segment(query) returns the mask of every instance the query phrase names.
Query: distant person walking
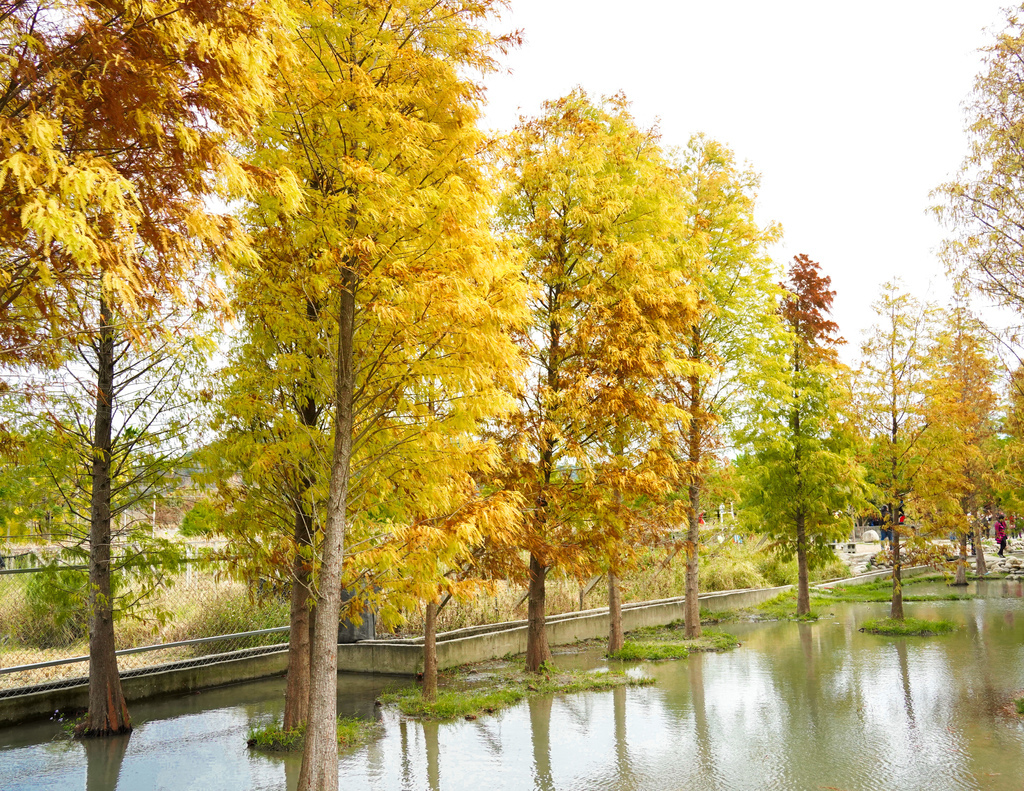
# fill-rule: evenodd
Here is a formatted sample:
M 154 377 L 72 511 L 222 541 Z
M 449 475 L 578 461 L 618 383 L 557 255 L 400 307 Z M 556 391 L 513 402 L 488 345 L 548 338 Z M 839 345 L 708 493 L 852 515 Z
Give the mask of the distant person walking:
M 1007 543 L 1007 538 L 1006 525 L 1003 514 L 999 514 L 995 524 L 995 540 L 999 547 L 998 556 L 1001 557 L 1005 557 L 1004 553 Z

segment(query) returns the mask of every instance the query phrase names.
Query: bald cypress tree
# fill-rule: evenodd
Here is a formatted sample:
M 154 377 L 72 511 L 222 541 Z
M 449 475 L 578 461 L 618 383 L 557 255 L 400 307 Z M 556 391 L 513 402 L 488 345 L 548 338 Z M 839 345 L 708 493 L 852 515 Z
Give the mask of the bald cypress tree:
M 785 556 L 796 556 L 798 564 L 797 615 L 809 615 L 809 568 L 833 557 L 829 541 L 841 538 L 849 525 L 841 514 L 859 494 L 861 474 L 853 456 L 853 446 L 843 424 L 843 395 L 837 383 L 844 374 L 835 348 L 843 342 L 830 315 L 835 292 L 830 289 L 830 278 L 821 275 L 818 264 L 802 253 L 792 261 L 779 311 L 786 333 L 774 344 L 774 353 L 760 368 L 760 388 L 745 435 L 752 454 L 745 460 L 744 499 L 757 515 L 759 529 L 771 537 Z

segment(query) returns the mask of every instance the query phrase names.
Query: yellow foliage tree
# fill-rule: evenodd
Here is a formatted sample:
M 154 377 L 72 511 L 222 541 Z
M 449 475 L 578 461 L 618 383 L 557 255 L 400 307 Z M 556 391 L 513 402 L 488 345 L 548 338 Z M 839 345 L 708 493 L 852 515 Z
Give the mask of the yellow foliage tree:
M 482 90 L 471 76 L 492 70 L 496 53 L 511 43 L 485 29 L 497 3 L 454 1 L 374 4 L 345 0 L 297 5 L 294 56 L 281 64 L 282 100 L 270 121 L 260 128 L 252 162 L 265 169 L 293 168 L 302 192 L 303 207 L 294 214 L 274 196 L 264 197 L 247 214 L 256 241 L 274 233 L 277 258 L 288 259 L 309 300 L 326 305 L 321 318 L 332 323 L 333 387 L 330 396 L 333 440 L 316 581 L 309 713 L 299 788 L 337 789 L 336 696 L 337 633 L 346 535 L 354 546 L 388 539 L 400 528 L 458 510 L 452 498 L 462 493 L 467 471 L 487 469 L 495 458 L 489 444 L 478 438 L 478 423 L 502 411 L 520 359 L 506 332 L 520 316 L 518 289 L 508 262 L 490 235 L 488 189 L 479 158 L 486 141 L 477 127 Z
M 680 162 L 681 202 L 685 209 L 673 234 L 678 254 L 687 264 L 691 287 L 697 295 L 695 321 L 675 340 L 689 364 L 688 374 L 675 379 L 675 394 L 681 408 L 690 416 L 686 425 L 680 427 L 681 441 L 679 451 L 689 509 L 686 536 L 686 572 L 684 616 L 687 638 L 700 637 L 699 588 L 700 513 L 705 480 L 722 447 L 723 427 L 728 426 L 741 401 L 744 369 L 756 365 L 762 349 L 778 326 L 777 308 L 780 292 L 776 284 L 778 274 L 765 249 L 780 236 L 780 228 L 772 223 L 763 227 L 753 218 L 759 177 L 749 169 L 739 167 L 731 150 L 719 143 L 699 135 L 691 140 Z
M 524 515 L 529 567 L 527 670 L 537 671 L 550 657 L 544 626 L 545 579 L 553 568 L 578 577 L 604 568 L 612 572 L 612 605 L 615 601 L 615 576 L 628 557 L 630 522 L 624 507 L 637 496 L 663 496 L 677 473 L 671 451 L 676 440 L 671 428 L 686 418 L 666 397 L 668 380 L 687 372 L 672 341 L 692 319 L 693 295 L 669 243 L 678 193 L 673 174 L 660 149 L 656 133 L 636 127 L 622 95 L 595 104 L 580 90 L 545 105 L 541 117 L 521 121 L 503 147 L 505 189 L 498 217 L 515 246 L 529 290 L 530 327 L 518 340 L 529 361 L 528 377 L 518 392 L 518 409 L 502 429 L 507 487 L 520 492 L 529 509 Z
M 925 416 L 928 428 L 922 439 L 926 463 L 919 474 L 918 490 L 927 497 L 918 496 L 918 510 L 942 537 L 955 536 L 959 548 L 955 584 L 967 585 L 966 569 L 968 536 L 973 534 L 978 574 L 986 572 L 981 540 L 982 512 L 991 508 L 999 482 L 997 437 L 996 359 L 992 352 L 990 336 L 965 304 L 957 303 L 945 310 L 933 354 L 934 370 L 929 378 Z

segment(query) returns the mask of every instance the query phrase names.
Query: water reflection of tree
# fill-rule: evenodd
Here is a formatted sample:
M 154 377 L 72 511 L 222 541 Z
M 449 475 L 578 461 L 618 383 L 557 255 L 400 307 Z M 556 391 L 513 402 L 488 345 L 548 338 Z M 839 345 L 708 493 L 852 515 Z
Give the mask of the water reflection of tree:
M 808 722 L 812 733 L 819 733 L 819 708 L 820 696 L 824 694 L 824 690 L 817 676 L 817 664 L 818 652 L 814 645 L 812 631 L 817 626 L 807 623 L 798 623 L 799 638 L 804 658 L 803 673 L 805 697 L 809 710 L 805 721 Z
M 898 660 L 903 696 L 904 706 L 907 716 L 907 722 L 912 729 L 916 730 L 917 726 L 914 709 L 913 700 L 913 696 L 909 672 L 909 667 L 907 649 L 907 640 L 904 638 L 896 641 L 896 649 Z
M 112 791 L 116 789 L 122 764 L 131 735 L 131 732 L 125 734 L 101 738 L 82 739 L 87 760 L 86 791 Z
M 286 791 L 297 791 L 300 771 L 301 767 L 301 757 L 287 756 L 283 762 L 284 766 L 286 786 Z
M 687 660 L 690 689 L 694 713 L 695 729 L 695 741 L 694 752 L 699 770 L 697 775 L 706 782 L 707 787 L 716 789 L 722 787 L 721 774 L 715 758 L 714 749 L 715 743 L 712 737 L 708 721 L 705 694 L 705 684 L 703 675 L 704 655 L 699 653 L 690 656 Z
M 409 751 L 409 744 L 408 725 L 406 719 L 400 719 L 399 724 L 400 747 L 401 753 L 401 775 L 403 783 L 403 788 L 411 787 L 411 765 Z
M 439 754 L 439 723 L 432 721 L 423 721 L 422 726 L 424 735 L 426 751 L 427 780 L 429 791 L 439 791 L 440 787 Z
M 553 696 L 546 695 L 538 697 L 533 697 L 528 700 L 533 747 L 535 788 L 539 791 L 553 791 L 554 787 L 551 772 L 550 737 L 550 719 L 553 700 Z
M 624 791 L 635 788 L 636 784 L 629 756 L 629 749 L 626 725 L 626 688 L 617 686 L 613 691 L 613 702 L 614 732 L 616 771 L 618 783 L 618 787 Z

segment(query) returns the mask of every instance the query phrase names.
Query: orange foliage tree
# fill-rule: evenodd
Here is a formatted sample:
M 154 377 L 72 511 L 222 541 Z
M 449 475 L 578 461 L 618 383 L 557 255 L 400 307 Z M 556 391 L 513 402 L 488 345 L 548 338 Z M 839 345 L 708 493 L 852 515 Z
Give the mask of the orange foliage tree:
M 637 128 L 621 95 L 596 104 L 580 90 L 546 105 L 540 118 L 521 121 L 503 148 L 505 187 L 498 217 L 516 249 L 529 289 L 530 328 L 518 337 L 529 364 L 527 380 L 518 393 L 518 409 L 501 430 L 506 462 L 505 486 L 520 492 L 526 505 L 524 547 L 529 553 L 527 670 L 537 671 L 550 657 L 545 630 L 545 579 L 554 568 L 578 577 L 600 570 L 611 571 L 613 606 L 619 569 L 628 560 L 629 530 L 641 523 L 626 517 L 627 505 L 640 496 L 663 496 L 677 472 L 672 453 L 676 439 L 671 428 L 686 418 L 666 397 L 668 377 L 686 372 L 673 341 L 692 317 L 693 295 L 668 242 L 678 190 L 654 132 Z

